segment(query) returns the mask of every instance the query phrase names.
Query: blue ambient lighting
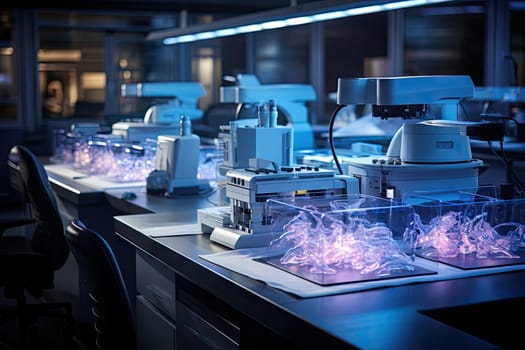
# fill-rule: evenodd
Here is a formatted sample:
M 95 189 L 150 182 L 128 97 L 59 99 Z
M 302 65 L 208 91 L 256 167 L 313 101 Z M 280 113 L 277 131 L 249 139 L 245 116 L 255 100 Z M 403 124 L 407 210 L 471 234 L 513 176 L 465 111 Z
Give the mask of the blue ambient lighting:
M 223 29 L 220 29 L 215 31 L 216 37 L 223 37 L 238 34 L 238 32 L 236 28 L 227 28 Z
M 361 15 L 366 14 L 383 11 L 385 9 L 381 6 L 379 5 L 375 5 L 373 6 L 369 6 L 357 8 L 350 9 L 345 11 L 348 17 L 349 16 Z
M 170 37 L 163 39 L 163 44 L 168 45 L 191 42 L 195 41 L 248 33 L 285 27 L 299 25 L 341 18 L 384 11 L 394 10 L 430 4 L 447 2 L 452 0 L 407 0 L 403 1 L 396 1 L 383 4 L 374 5 L 337 10 L 331 10 L 323 9 L 326 11 L 308 15 L 302 14 L 293 17 L 273 19 L 264 22 L 210 30 L 203 32 Z
M 202 40 L 214 38 L 217 36 L 216 33 L 217 32 L 203 32 L 195 34 L 195 40 Z
M 322 21 L 336 19 L 344 17 L 348 16 L 347 15 L 345 11 L 334 11 L 332 12 L 322 13 L 316 14 L 312 16 L 312 20 L 317 22 L 318 21 Z
M 250 24 L 252 25 L 248 25 L 236 27 L 238 33 L 247 33 L 259 31 L 263 29 L 261 25 L 259 24 Z
M 276 21 L 271 21 L 262 23 L 261 25 L 262 29 L 274 29 L 281 28 L 287 26 L 287 23 L 283 20 L 274 20 Z
M 386 10 L 393 10 L 402 8 L 413 7 L 427 4 L 428 2 L 429 1 L 421 0 L 410 0 L 408 1 L 401 1 L 397 2 L 389 3 L 382 5 Z
M 287 26 L 291 26 L 305 24 L 310 23 L 313 21 L 313 17 L 311 16 L 302 16 L 304 17 L 299 17 L 289 18 L 283 21 L 285 22 Z

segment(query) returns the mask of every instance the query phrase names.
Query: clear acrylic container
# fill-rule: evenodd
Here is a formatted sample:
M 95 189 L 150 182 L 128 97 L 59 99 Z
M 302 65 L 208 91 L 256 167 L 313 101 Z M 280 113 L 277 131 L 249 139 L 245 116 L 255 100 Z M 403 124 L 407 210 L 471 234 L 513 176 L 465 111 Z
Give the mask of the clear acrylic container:
M 419 192 L 406 195 L 405 202 L 411 202 L 415 212 L 415 228 L 417 235 L 414 247 L 417 255 L 451 265 L 463 269 L 470 269 L 520 264 L 525 263 L 525 199 L 501 199 L 494 196 L 498 192 L 488 187 L 474 189 L 458 190 L 453 197 L 444 199 L 442 192 Z
M 271 220 L 273 238 L 268 245 L 265 262 L 321 285 L 366 281 L 437 273 L 436 264 L 425 261 L 418 262 L 415 255 L 414 246 L 416 235 L 414 228 L 414 209 L 408 205 L 397 205 L 386 199 L 362 195 L 346 195 L 327 198 L 315 198 L 294 197 L 268 200 L 265 207 L 266 220 Z

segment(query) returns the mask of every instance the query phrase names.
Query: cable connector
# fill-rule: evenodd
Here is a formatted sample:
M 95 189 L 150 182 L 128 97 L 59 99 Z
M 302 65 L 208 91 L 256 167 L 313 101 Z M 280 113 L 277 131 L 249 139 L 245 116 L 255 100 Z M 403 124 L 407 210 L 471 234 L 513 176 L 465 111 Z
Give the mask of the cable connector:
M 473 125 L 467 126 L 466 131 L 467 136 L 472 139 L 486 141 L 499 141 L 503 140 L 505 133 L 505 126 L 503 123 L 495 122 L 485 122 L 481 123 L 477 123 Z

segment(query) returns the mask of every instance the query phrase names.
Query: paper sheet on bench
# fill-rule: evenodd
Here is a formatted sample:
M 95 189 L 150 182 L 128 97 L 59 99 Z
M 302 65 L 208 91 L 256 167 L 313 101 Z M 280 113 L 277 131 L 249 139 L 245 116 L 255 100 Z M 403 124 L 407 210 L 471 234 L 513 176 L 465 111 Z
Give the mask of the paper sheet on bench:
M 162 237 L 183 235 L 187 235 L 202 234 L 201 229 L 199 224 L 179 224 L 175 225 L 159 226 L 150 227 L 142 229 L 143 233 L 151 237 Z
M 499 273 L 525 269 L 525 264 L 470 270 L 462 270 L 445 264 L 419 259 L 418 265 L 432 269 L 437 268 L 439 274 L 387 279 L 327 286 L 321 286 L 267 264 L 253 260 L 266 257 L 267 248 L 250 248 L 248 249 L 240 249 L 199 256 L 204 259 L 220 266 L 263 282 L 270 286 L 304 298 L 338 294 L 360 291 L 384 287 L 405 285 L 410 283 L 438 281 Z

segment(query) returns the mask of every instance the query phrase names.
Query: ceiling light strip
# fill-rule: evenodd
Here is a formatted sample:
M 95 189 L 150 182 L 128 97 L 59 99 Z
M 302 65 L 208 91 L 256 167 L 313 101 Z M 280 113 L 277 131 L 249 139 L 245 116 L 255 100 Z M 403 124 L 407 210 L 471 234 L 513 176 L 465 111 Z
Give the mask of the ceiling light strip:
M 322 8 L 314 9 L 307 4 L 233 18 L 201 25 L 192 26 L 185 28 L 173 29 L 149 33 L 147 40 L 162 40 L 163 44 L 170 45 L 224 37 L 233 35 L 250 33 L 265 30 L 275 29 L 354 16 L 426 5 L 448 2 L 453 0 L 406 0 L 402 1 L 359 1 L 355 3 L 323 1 L 324 5 Z M 327 3 L 337 3 L 337 5 L 327 6 Z

